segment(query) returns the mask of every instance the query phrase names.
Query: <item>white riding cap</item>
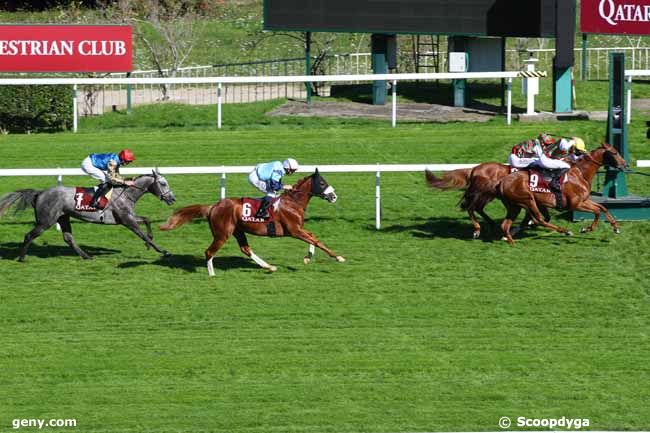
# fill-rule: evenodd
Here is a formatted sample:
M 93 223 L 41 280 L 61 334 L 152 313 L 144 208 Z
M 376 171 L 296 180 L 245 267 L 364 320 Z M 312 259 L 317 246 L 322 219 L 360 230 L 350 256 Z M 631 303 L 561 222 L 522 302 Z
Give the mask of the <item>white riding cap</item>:
M 298 170 L 299 166 L 298 162 L 294 159 L 292 158 L 288 158 L 283 162 L 283 166 L 285 170 L 290 170 L 294 171 Z
M 575 140 L 562 138 L 560 141 L 559 145 L 559 149 L 564 152 L 568 152 L 575 144 Z

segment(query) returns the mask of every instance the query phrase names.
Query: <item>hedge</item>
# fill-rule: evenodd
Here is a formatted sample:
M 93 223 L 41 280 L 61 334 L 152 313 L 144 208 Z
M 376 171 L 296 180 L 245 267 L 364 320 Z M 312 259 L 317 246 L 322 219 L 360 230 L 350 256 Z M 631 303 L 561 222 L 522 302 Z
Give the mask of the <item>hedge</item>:
M 68 86 L 0 86 L 0 129 L 4 131 L 21 133 L 30 132 L 56 132 L 71 129 L 73 124 L 72 89 Z

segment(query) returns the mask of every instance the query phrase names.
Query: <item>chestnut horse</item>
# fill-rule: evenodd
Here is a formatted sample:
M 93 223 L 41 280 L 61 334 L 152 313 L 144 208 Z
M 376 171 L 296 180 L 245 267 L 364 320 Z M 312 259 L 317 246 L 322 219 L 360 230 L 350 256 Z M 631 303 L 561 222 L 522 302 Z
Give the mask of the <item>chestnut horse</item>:
M 270 265 L 255 254 L 248 244 L 245 233 L 261 236 L 272 236 L 276 237 L 289 236 L 299 239 L 309 244 L 309 253 L 304 259 L 304 263 L 308 264 L 312 259 L 315 250 L 314 246 L 318 247 L 339 262 L 345 262 L 344 258 L 335 254 L 311 233 L 304 229 L 304 216 L 308 203 L 313 195 L 332 203 L 338 199 L 335 191 L 316 170 L 315 173 L 298 181 L 291 190 L 286 191 L 273 205 L 275 210 L 274 233 L 269 233 L 269 223 L 265 222 L 242 221 L 243 205 L 243 198 L 235 199 L 231 198 L 223 199 L 212 205 L 192 205 L 177 210 L 159 229 L 164 230 L 172 230 L 195 218 L 206 216 L 213 236 L 212 244 L 205 250 L 208 271 L 210 276 L 215 276 L 212 260 L 217 252 L 231 235 L 234 235 L 242 252 L 263 268 L 273 272 L 278 269 L 274 266 Z
M 471 168 L 456 169 L 445 173 L 442 178 L 437 178 L 430 170 L 425 170 L 426 179 L 429 186 L 442 190 L 457 189 L 463 189 L 464 193 L 459 203 L 462 210 L 467 212 L 471 220 L 474 229 L 473 238 L 477 240 L 480 236 L 481 227 L 475 214 L 476 212 L 490 225 L 496 226 L 495 222 L 484 212 L 484 208 L 497 196 L 496 188 L 500 180 L 510 173 L 510 165 L 494 162 L 486 162 Z M 547 222 L 550 218 L 546 208 L 540 208 Z M 522 222 L 520 229 L 524 228 L 530 220 L 528 214 Z
M 603 142 L 601 146 L 584 155 L 567 173 L 567 178 L 562 188 L 562 196 L 565 208 L 569 210 L 578 210 L 593 213 L 595 217 L 591 225 L 582 229 L 581 232 L 589 232 L 595 229 L 599 221 L 601 212 L 604 212 L 606 217 L 613 227 L 615 233 L 620 233 L 620 226 L 604 206 L 594 202 L 590 198 L 592 179 L 599 168 L 604 165 L 624 170 L 628 165 L 613 146 Z M 513 221 L 523 207 L 529 212 L 535 223 L 540 224 L 550 229 L 570 236 L 572 234 L 568 229 L 557 226 L 544 220 L 539 210 L 539 206 L 557 207 L 556 199 L 554 193 L 532 192 L 529 188 L 529 173 L 526 169 L 504 177 L 497 187 L 498 194 L 507 209 L 507 215 L 501 225 L 502 230 L 506 239 L 510 244 L 514 244 L 510 230 Z

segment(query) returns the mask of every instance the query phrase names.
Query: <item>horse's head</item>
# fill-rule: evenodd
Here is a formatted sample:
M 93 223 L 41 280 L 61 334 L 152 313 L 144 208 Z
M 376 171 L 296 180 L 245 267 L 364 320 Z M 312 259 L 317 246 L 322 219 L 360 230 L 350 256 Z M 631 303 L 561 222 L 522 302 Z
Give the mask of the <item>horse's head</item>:
M 157 168 L 152 171 L 153 181 L 147 190 L 154 195 L 167 204 L 170 205 L 174 203 L 176 199 L 165 177 L 161 175 Z
M 625 170 L 628 166 L 627 161 L 619 154 L 615 147 L 607 143 L 603 143 L 599 149 L 604 149 L 603 160 L 603 164 L 606 166 L 616 168 L 620 170 Z
M 332 203 L 336 202 L 337 196 L 333 187 L 327 183 L 327 181 L 322 177 L 317 168 L 316 171 L 310 176 L 312 181 L 311 188 L 311 193 L 313 196 L 317 196 L 326 200 Z

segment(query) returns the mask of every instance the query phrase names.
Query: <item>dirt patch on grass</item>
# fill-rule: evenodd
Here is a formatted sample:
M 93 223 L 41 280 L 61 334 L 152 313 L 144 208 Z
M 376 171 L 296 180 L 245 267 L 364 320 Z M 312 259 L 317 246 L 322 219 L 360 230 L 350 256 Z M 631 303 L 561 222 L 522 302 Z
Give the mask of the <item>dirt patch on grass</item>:
M 299 101 L 291 101 L 271 111 L 267 115 L 276 116 L 337 117 L 348 118 L 391 119 L 392 109 L 390 103 L 383 106 L 363 103 L 349 102 L 330 102 L 314 101 L 310 104 Z M 458 121 L 471 122 L 485 122 L 493 118 L 497 114 L 491 111 L 447 106 L 443 105 L 420 103 L 406 103 L 397 105 L 397 121 L 446 122 Z

